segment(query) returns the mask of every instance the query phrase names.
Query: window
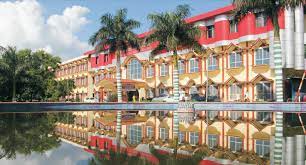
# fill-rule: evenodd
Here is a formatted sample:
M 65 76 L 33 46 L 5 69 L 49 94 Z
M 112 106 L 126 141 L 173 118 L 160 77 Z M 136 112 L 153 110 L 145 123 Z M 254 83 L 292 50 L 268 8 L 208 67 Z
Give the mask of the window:
M 142 67 L 140 62 L 136 59 L 132 59 L 128 65 L 127 66 L 127 73 L 128 79 L 141 79 L 142 77 Z
M 272 113 L 270 112 L 257 112 L 257 121 L 264 122 L 270 122 L 272 118 Z
M 242 151 L 242 139 L 239 137 L 230 137 L 230 150 L 234 152 L 237 152 Z
M 229 54 L 230 58 L 230 68 L 237 68 L 242 66 L 242 57 L 240 52 L 233 52 Z
M 101 74 L 100 76 L 100 80 L 103 80 L 104 78 L 104 74 Z
M 242 112 L 236 112 L 238 111 L 234 112 L 230 112 L 230 116 L 231 120 L 240 120 L 242 117 Z
M 218 137 L 217 135 L 208 135 L 208 144 L 209 148 L 213 148 L 217 147 L 218 143 L 217 141 Z
M 185 141 L 186 135 L 185 137 L 186 133 L 187 132 L 183 132 L 179 131 L 178 138 L 178 143 L 183 143 Z
M 213 96 L 218 96 L 218 87 L 215 85 L 210 85 L 208 88 L 208 96 L 212 97 Z
M 256 52 L 255 58 L 256 56 L 255 62 L 256 60 L 256 65 L 262 65 L 264 64 L 269 65 L 269 49 L 268 47 L 262 48 L 263 47 L 256 49 L 256 50 L 255 54 Z
M 108 62 L 108 54 L 105 54 L 104 57 L 104 62 Z
M 99 75 L 96 75 L 95 78 L 95 83 L 98 83 L 99 81 Z
M 207 38 L 213 38 L 214 36 L 214 25 L 210 25 L 212 26 L 207 26 Z
M 160 137 L 160 139 L 163 140 L 163 141 L 168 139 L 169 135 L 168 136 L 169 132 L 168 134 L 168 129 L 164 128 L 160 128 L 160 133 L 159 131 Z
M 270 142 L 267 140 L 256 140 L 256 153 L 261 156 L 269 156 L 270 150 Z
M 147 77 L 149 78 L 154 76 L 154 67 L 152 67 L 151 65 L 147 67 Z
M 267 22 L 267 17 L 262 14 L 264 13 L 257 13 L 255 14 L 256 20 L 256 27 L 262 27 L 266 26 Z
M 199 68 L 198 59 L 193 58 L 189 60 L 189 73 L 193 73 L 198 72 Z
M 271 83 L 265 82 L 260 82 L 256 84 L 256 97 L 258 101 L 268 101 L 272 99 Z
M 142 136 L 141 126 L 137 125 L 130 125 L 128 126 L 128 130 L 127 141 L 131 144 L 139 144 L 141 142 Z
M 185 64 L 183 60 L 179 60 L 178 63 L 178 70 L 179 74 L 184 74 L 185 72 Z
M 236 21 L 235 20 L 231 20 L 230 23 L 230 33 L 234 33 L 238 32 L 238 25 Z
M 190 144 L 193 145 L 197 145 L 199 141 L 199 133 L 197 132 L 191 132 L 189 133 L 190 137 Z
M 146 134 L 148 138 L 153 138 L 154 137 L 154 133 L 153 128 L 152 126 L 147 126 L 146 129 L 147 127 L 146 132 Z
M 160 97 L 162 95 L 168 95 L 168 91 L 164 88 L 159 88 L 159 93 Z
M 99 59 L 99 55 L 96 56 L 95 64 L 98 64 Z
M 108 150 L 108 145 L 109 147 L 108 142 L 109 141 L 104 141 L 104 149 L 107 150 Z
M 229 87 L 230 89 L 230 93 L 229 91 L 230 96 L 230 100 L 232 101 L 236 101 L 240 99 L 241 95 L 241 86 L 237 84 L 233 84 Z
M 217 56 L 213 55 L 211 55 L 208 59 L 208 69 L 209 71 L 213 70 L 217 70 L 218 68 L 218 61 Z
M 168 75 L 168 68 L 167 64 L 163 63 L 160 65 L 160 76 L 164 76 Z
M 216 111 L 206 111 L 208 112 L 208 116 L 210 120 L 214 120 L 218 115 L 218 112 Z

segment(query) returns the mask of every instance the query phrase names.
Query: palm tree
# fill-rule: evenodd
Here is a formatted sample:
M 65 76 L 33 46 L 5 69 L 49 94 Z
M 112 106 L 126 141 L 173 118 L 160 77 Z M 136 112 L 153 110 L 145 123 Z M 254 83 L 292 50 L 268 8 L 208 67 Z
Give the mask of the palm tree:
M 23 56 L 20 56 L 18 55 L 16 47 L 12 47 L 8 46 L 7 48 L 1 47 L 0 50 L 0 73 L 7 77 L 7 81 L 10 81 L 12 86 L 12 101 L 16 101 L 16 85 L 17 79 L 21 77 L 22 74 L 25 74 L 25 68 L 28 66 L 22 61 L 24 61 Z
M 235 17 L 241 18 L 249 13 L 253 13 L 257 11 L 261 11 L 264 16 L 271 19 L 274 29 L 274 40 L 273 45 L 275 70 L 276 76 L 275 80 L 276 90 L 276 102 L 283 102 L 283 80 L 282 59 L 280 39 L 280 28 L 278 20 L 278 16 L 280 11 L 285 8 L 295 8 L 304 4 L 304 0 L 258 0 L 233 0 L 233 5 L 236 7 L 235 12 Z M 275 145 L 275 152 L 274 156 L 275 164 L 280 164 L 282 159 L 282 141 L 283 133 L 282 129 L 283 123 L 283 112 L 276 112 L 276 122 Z
M 95 46 L 96 53 L 100 52 L 103 50 L 108 49 L 110 53 L 115 53 L 116 57 L 116 72 L 117 90 L 118 102 L 122 102 L 122 94 L 121 71 L 121 63 L 120 59 L 122 54 L 123 53 L 127 52 L 128 48 L 135 48 L 139 50 L 139 44 L 138 39 L 136 35 L 133 30 L 140 27 L 140 23 L 132 19 L 127 19 L 127 9 L 121 9 L 116 12 L 116 16 L 109 13 L 102 15 L 100 19 L 101 26 L 99 30 L 90 37 L 89 42 L 91 45 Z M 117 111 L 117 123 L 116 130 L 117 146 L 120 150 L 120 145 L 121 123 L 121 111 Z
M 191 49 L 196 50 L 200 50 L 201 46 L 197 40 L 201 36 L 201 31 L 196 27 L 190 24 L 187 24 L 184 19 L 190 15 L 190 9 L 188 5 L 179 5 L 174 12 L 170 12 L 149 14 L 148 18 L 152 23 L 153 33 L 147 37 L 147 42 L 150 43 L 158 41 L 158 45 L 151 53 L 152 56 L 155 56 L 163 50 L 166 50 L 173 53 L 173 63 L 174 67 L 173 72 L 173 89 L 174 99 L 177 103 L 179 100 L 179 84 L 178 61 L 178 54 L 179 47 Z M 178 117 L 177 112 L 173 111 L 174 129 L 174 140 L 177 139 L 178 129 Z

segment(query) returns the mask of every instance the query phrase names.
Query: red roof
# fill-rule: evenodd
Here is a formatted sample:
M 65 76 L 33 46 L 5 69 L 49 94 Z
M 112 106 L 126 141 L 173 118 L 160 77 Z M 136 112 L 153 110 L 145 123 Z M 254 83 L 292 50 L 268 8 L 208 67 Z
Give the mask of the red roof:
M 233 5 L 229 5 L 227 6 L 226 6 L 222 8 L 217 9 L 212 11 L 203 13 L 199 15 L 197 15 L 193 17 L 187 18 L 186 21 L 187 23 L 191 23 L 205 19 L 207 19 L 217 15 L 223 14 L 233 10 L 234 8 L 234 6 Z
M 234 6 L 233 5 L 229 5 L 222 8 L 217 9 L 212 11 L 203 13 L 199 15 L 194 16 L 186 19 L 184 20 L 188 23 L 193 23 L 202 20 L 210 18 L 214 16 L 226 13 L 233 10 L 234 8 Z M 148 31 L 137 35 L 137 37 L 142 38 L 143 38 L 149 35 L 154 31 L 150 30 Z M 85 52 L 84 55 L 87 55 L 95 53 L 95 50 L 92 50 Z

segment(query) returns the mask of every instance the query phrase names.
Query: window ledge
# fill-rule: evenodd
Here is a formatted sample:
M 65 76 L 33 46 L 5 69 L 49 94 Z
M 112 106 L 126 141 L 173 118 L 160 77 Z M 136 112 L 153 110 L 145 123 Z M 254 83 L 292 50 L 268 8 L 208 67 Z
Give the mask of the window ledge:
M 266 64 L 261 64 L 263 65 L 254 65 L 252 69 L 253 69 L 254 72 L 258 73 L 262 73 L 267 72 L 270 68 L 270 66 Z

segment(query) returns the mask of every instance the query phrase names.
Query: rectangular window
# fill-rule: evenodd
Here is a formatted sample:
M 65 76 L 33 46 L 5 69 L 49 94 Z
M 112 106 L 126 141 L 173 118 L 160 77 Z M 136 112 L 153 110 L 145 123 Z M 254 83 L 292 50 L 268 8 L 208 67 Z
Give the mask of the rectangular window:
M 164 96 L 168 95 L 168 91 L 164 88 L 159 88 L 159 96 Z
M 263 27 L 267 25 L 267 17 L 263 15 L 265 14 L 261 13 L 257 13 L 255 14 L 256 20 L 256 27 Z
M 268 158 L 270 151 L 270 142 L 267 140 L 256 140 L 256 153 L 261 156 L 267 156 Z
M 198 72 L 199 68 L 199 66 L 198 59 L 193 58 L 189 60 L 189 73 L 193 73 Z
M 101 74 L 100 76 L 100 80 L 103 80 L 104 78 L 104 74 Z
M 208 96 L 211 97 L 218 96 L 218 86 L 214 85 L 210 85 L 208 88 Z
M 168 139 L 169 136 L 168 129 L 164 128 L 160 128 L 159 132 L 160 136 L 160 139 L 164 141 Z
M 230 97 L 230 101 L 238 101 L 241 97 L 241 86 L 237 84 L 233 84 L 229 87 L 230 89 L 229 88 L 230 93 L 229 91 Z
M 271 83 L 267 82 L 260 82 L 256 84 L 256 99 L 259 101 L 268 101 L 272 100 L 272 93 L 271 88 L 272 90 Z
M 168 65 L 164 63 L 163 62 L 160 66 L 160 76 L 167 76 L 168 74 Z
M 147 126 L 146 129 L 147 127 L 146 132 L 146 134 L 148 138 L 153 138 L 154 137 L 154 133 L 153 128 L 152 126 Z
M 230 68 L 237 68 L 242 66 L 242 57 L 240 52 L 233 52 L 229 54 L 230 60 Z
M 95 63 L 98 64 L 99 60 L 98 62 L 99 58 L 99 54 L 98 56 L 97 54 Z
M 214 36 L 214 25 L 210 25 L 212 26 L 207 26 L 207 38 L 213 38 Z
M 272 113 L 270 112 L 257 112 L 257 121 L 264 122 L 271 122 L 272 117 Z
M 108 62 L 108 54 L 105 54 L 104 57 L 104 62 Z
M 178 142 L 179 144 L 184 142 L 186 137 L 186 132 L 183 132 L 179 131 L 178 138 Z
M 189 139 L 191 145 L 197 145 L 199 142 L 199 133 L 197 132 L 191 132 L 189 133 L 190 137 L 190 141 Z
M 208 65 L 208 70 L 210 71 L 219 69 L 218 68 L 218 61 L 217 56 L 213 55 L 212 55 L 208 58 L 208 63 L 207 61 Z
M 231 120 L 241 120 L 242 118 L 242 112 L 234 111 L 236 112 L 230 112 L 230 116 Z
M 127 141 L 131 144 L 139 144 L 141 142 L 142 136 L 142 127 L 138 125 L 130 125 L 128 126 L 128 130 Z
M 178 63 L 178 70 L 179 74 L 184 74 L 185 72 L 185 62 L 183 60 L 179 60 Z
M 216 111 L 206 111 L 208 112 L 208 116 L 210 120 L 214 120 L 218 115 L 218 112 Z
M 235 20 L 231 20 L 230 23 L 230 33 L 234 33 L 238 32 L 238 24 Z
M 269 65 L 269 48 L 267 47 L 263 47 L 265 48 L 259 47 L 261 48 L 256 49 L 255 53 L 255 57 L 256 65 Z
M 239 137 L 230 137 L 230 150 L 234 152 L 237 152 L 242 151 L 242 139 Z
M 147 67 L 147 77 L 149 78 L 154 76 L 154 67 L 152 67 L 151 65 Z
M 208 144 L 209 148 L 214 148 L 218 146 L 218 141 L 217 143 L 218 137 L 218 135 L 208 135 Z

